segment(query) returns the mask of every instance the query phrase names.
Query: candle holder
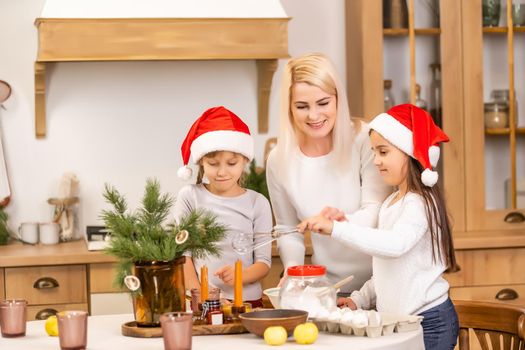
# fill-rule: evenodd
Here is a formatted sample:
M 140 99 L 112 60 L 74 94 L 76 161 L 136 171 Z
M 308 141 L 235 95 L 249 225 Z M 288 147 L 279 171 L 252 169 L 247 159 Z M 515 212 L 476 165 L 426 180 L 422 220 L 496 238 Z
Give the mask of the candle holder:
M 231 310 L 232 318 L 232 322 L 240 322 L 240 320 L 239 315 L 244 313 L 246 312 L 246 308 L 245 305 L 239 306 L 232 305 Z

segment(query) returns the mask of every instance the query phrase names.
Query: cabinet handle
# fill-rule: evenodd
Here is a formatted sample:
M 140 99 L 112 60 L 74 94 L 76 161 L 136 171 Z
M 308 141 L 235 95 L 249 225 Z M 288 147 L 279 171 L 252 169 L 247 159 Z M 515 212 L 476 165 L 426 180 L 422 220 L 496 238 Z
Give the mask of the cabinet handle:
M 33 288 L 38 289 L 51 289 L 59 287 L 59 284 L 57 280 L 51 277 L 44 277 L 40 278 L 34 283 Z
M 525 216 L 520 212 L 510 212 L 505 216 L 504 221 L 508 223 L 520 223 L 525 221 Z
M 495 298 L 498 300 L 502 300 L 504 301 L 507 300 L 514 300 L 518 298 L 519 297 L 518 293 L 514 290 L 509 288 L 506 288 L 501 290 L 496 294 Z
M 58 311 L 54 309 L 50 308 L 45 308 L 47 309 L 43 309 L 38 312 L 35 317 L 36 320 L 46 320 L 51 316 L 56 315 Z

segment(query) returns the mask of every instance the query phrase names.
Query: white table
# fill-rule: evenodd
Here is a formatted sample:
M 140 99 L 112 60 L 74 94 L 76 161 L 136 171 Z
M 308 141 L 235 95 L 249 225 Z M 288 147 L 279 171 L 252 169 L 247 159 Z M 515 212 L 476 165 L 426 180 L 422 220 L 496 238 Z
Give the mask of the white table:
M 403 350 L 424 350 L 423 335 L 421 327 L 420 330 L 373 338 L 350 336 L 338 334 L 320 333 L 316 342 L 311 346 L 300 345 L 295 343 L 292 336 L 282 347 L 271 347 L 265 344 L 263 339 L 251 334 L 193 336 L 193 349 L 199 350 L 214 349 L 242 350 L 251 349 L 298 349 L 302 350 L 335 349 L 369 350 L 374 349 Z M 121 336 L 121 324 L 133 320 L 133 315 L 107 315 L 105 316 L 92 316 L 88 318 L 88 350 L 112 350 L 116 349 L 135 350 L 163 350 L 163 338 L 136 338 Z M 58 337 L 50 337 L 45 333 L 44 321 L 32 321 L 27 324 L 26 336 L 18 338 L 0 338 L 0 350 L 27 350 L 34 349 L 42 350 L 51 349 L 55 350 L 59 349 L 59 342 Z

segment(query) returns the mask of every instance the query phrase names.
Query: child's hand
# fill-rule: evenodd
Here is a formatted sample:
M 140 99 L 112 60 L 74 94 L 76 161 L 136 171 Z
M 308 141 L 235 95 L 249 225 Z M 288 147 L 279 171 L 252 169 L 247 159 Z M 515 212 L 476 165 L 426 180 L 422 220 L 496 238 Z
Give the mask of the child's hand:
M 330 207 L 324 207 L 320 213 L 320 215 L 330 220 L 341 221 L 347 221 L 347 219 L 344 212 L 336 208 Z
M 234 266 L 230 265 L 227 265 L 220 268 L 214 272 L 214 275 L 221 279 L 225 284 L 233 286 L 234 280 Z
M 337 300 L 337 306 L 340 307 L 347 307 L 351 309 L 352 310 L 356 310 L 357 308 L 356 304 L 353 301 L 350 297 L 346 298 L 342 297 L 339 297 Z
M 331 235 L 333 228 L 333 221 L 326 218 L 321 215 L 316 216 L 312 217 L 306 219 L 297 226 L 298 232 L 303 232 L 308 229 L 312 231 L 318 232 L 318 233 L 327 235 Z

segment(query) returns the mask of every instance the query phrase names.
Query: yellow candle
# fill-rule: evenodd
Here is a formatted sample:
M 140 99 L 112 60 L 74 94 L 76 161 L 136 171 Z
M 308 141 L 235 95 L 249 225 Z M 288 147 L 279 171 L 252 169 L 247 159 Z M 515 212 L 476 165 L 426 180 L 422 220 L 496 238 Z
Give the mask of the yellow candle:
M 209 292 L 208 285 L 208 269 L 206 265 L 201 266 L 201 281 L 200 279 L 201 284 L 200 299 L 201 303 L 204 303 L 208 297 Z
M 242 307 L 243 305 L 242 294 L 242 264 L 241 260 L 237 260 L 235 264 L 234 286 L 234 300 L 233 302 L 235 307 Z

